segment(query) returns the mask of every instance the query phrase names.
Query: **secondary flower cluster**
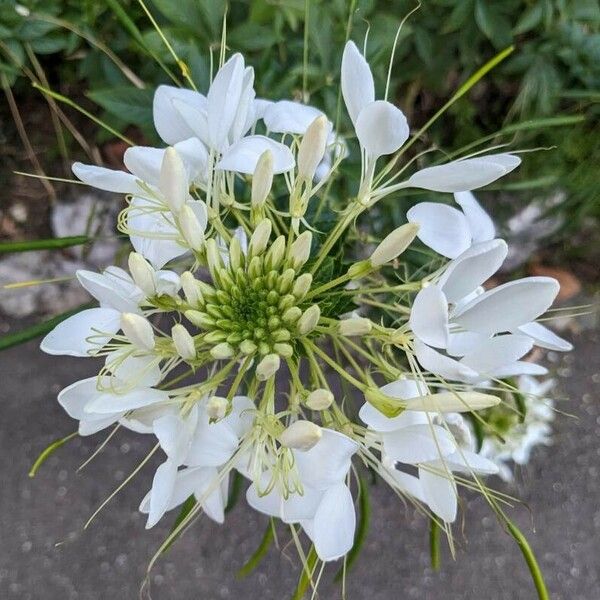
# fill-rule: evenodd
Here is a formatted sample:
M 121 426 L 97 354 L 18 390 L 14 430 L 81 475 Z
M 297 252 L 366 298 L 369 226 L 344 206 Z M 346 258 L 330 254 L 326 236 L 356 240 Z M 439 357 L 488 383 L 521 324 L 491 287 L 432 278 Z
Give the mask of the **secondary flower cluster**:
M 404 174 L 415 162 L 399 166 L 410 131 L 403 113 L 389 101 L 376 100 L 370 67 L 351 41 L 344 50 L 341 76 L 342 94 L 359 143 L 363 169 L 353 199 L 330 199 L 327 190 L 348 150 L 325 115 L 317 109 L 289 101 L 255 99 L 252 70 L 237 53 L 221 66 L 206 94 L 161 85 L 154 96 L 154 126 L 168 148 L 131 147 L 125 154 L 127 172 L 76 163 L 72 171 L 86 185 L 127 195 L 118 225 L 134 246 L 126 270 L 109 266 L 102 274 L 78 271 L 78 280 L 100 304 L 61 322 L 41 343 L 46 353 L 105 359 L 97 376 L 74 383 L 59 394 L 59 402 L 78 423 L 81 436 L 118 426 L 155 437 L 164 458 L 140 507 L 152 527 L 167 512 L 193 496 L 193 503 L 172 535 L 176 536 L 201 512 L 222 523 L 231 473 L 238 471 L 248 480 L 247 501 L 254 509 L 287 523 L 300 550 L 299 525 L 323 562 L 338 559 L 350 551 L 355 535 L 356 470 L 361 462 L 374 470 L 397 492 L 447 529 L 457 516 L 458 485 L 482 486 L 477 475 L 498 473 L 497 464 L 479 452 L 466 417 L 486 427 L 486 436 L 494 437 L 494 418 L 483 419 L 476 411 L 495 411 L 514 385 L 508 378 L 545 372 L 524 358 L 534 345 L 566 351 L 570 346 L 535 320 L 550 307 L 559 289 L 556 281 L 546 277 L 525 278 L 484 291 L 482 285 L 498 270 L 507 254 L 507 243 L 496 238 L 493 224 L 469 191 L 490 183 L 517 167 L 521 159 L 509 153 L 476 155 Z M 426 201 L 409 210 L 406 224 L 394 230 L 363 260 L 351 260 L 370 253 L 358 245 L 353 223 L 378 202 L 411 187 L 454 194 L 462 210 Z M 394 269 L 417 236 L 424 245 L 450 261 L 432 259 L 430 272 L 417 271 L 401 280 Z M 336 218 L 327 231 L 320 231 L 316 217 L 325 210 Z

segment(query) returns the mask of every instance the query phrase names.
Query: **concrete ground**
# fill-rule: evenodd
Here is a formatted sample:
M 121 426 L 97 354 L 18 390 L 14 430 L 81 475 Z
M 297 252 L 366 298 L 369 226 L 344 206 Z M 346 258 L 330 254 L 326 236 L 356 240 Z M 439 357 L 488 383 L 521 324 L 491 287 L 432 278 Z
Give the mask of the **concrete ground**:
M 94 372 L 92 361 L 44 356 L 33 343 L 0 354 L 0 600 L 127 600 L 137 598 L 149 558 L 169 530 L 173 515 L 148 532 L 136 507 L 151 483 L 148 471 L 116 497 L 86 532 L 81 528 L 94 509 L 133 468 L 151 445 L 149 438 L 120 431 L 99 458 L 78 475 L 76 469 L 96 446 L 100 437 L 77 439 L 54 454 L 32 480 L 26 475 L 33 460 L 49 442 L 76 429 L 54 400 L 59 389 Z M 600 598 L 600 359 L 597 332 L 583 333 L 573 355 L 554 359 L 565 401 L 558 407 L 578 418 L 558 415 L 554 446 L 536 451 L 528 468 L 520 473 L 514 487 L 494 480 L 494 486 L 522 499 L 525 505 L 511 513 L 527 534 L 541 563 L 553 600 L 595 600 Z M 389 600 L 394 599 L 495 600 L 536 598 L 524 561 L 511 538 L 504 534 L 482 498 L 470 495 L 464 503 L 464 522 L 455 527 L 459 551 L 455 562 L 444 548 L 442 570 L 436 574 L 429 566 L 427 522 L 411 509 L 407 509 L 381 484 L 372 489 L 372 525 L 360 561 L 348 576 L 347 599 Z M 265 561 L 246 580 L 236 580 L 235 573 L 257 546 L 267 520 L 249 509 L 242 498 L 223 527 L 201 519 L 152 571 L 150 593 L 154 600 L 222 599 L 275 600 L 288 599 L 299 575 L 294 553 L 271 548 Z M 319 598 L 341 598 L 340 589 L 329 581 L 335 569 L 328 570 Z

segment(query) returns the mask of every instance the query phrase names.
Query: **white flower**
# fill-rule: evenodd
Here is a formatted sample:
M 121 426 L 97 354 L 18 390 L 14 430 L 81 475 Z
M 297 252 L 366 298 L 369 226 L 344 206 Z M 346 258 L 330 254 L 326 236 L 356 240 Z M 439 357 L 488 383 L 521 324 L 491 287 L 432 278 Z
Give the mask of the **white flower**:
M 481 454 L 498 465 L 500 477 L 506 481 L 512 481 L 514 477 L 513 472 L 509 464 L 511 461 L 519 465 L 526 465 L 530 459 L 531 452 L 537 445 L 549 445 L 551 441 L 552 430 L 551 423 L 554 419 L 555 415 L 552 401 L 546 396 L 555 383 L 551 378 L 541 382 L 528 375 L 518 377 L 518 391 L 523 395 L 526 408 L 524 422 L 513 424 L 503 435 L 503 441 L 492 435 L 485 438 L 482 445 Z
M 265 496 L 259 491 L 267 486 L 272 476 L 270 471 L 263 472 L 259 481 L 254 481 L 246 493 L 248 503 L 255 509 L 268 515 L 278 517 L 287 523 L 300 523 L 314 545 L 319 558 L 324 561 L 335 560 L 345 555 L 352 547 L 356 522 L 353 500 L 350 491 L 344 482 L 351 465 L 351 458 L 359 446 L 347 436 L 329 429 L 322 429 L 322 438 L 309 451 L 292 450 L 303 492 L 293 493 L 285 497 L 276 486 Z
M 492 377 L 500 377 L 530 372 L 538 366 L 519 361 L 531 348 L 536 339 L 526 333 L 532 322 L 549 308 L 558 292 L 558 284 L 554 279 L 545 277 L 531 277 L 512 281 L 485 292 L 480 287 L 499 267 L 506 256 L 507 246 L 503 240 L 492 240 L 475 244 L 450 263 L 436 283 L 423 288 L 414 299 L 409 322 L 415 337 L 415 353 L 423 368 L 446 379 L 474 383 Z M 538 337 L 551 339 L 540 331 Z M 445 350 L 446 356 L 433 349 Z M 552 337 L 555 348 L 560 344 Z M 532 328 L 536 332 L 538 328 L 536 323 Z
M 418 466 L 418 481 L 413 480 L 410 475 L 392 470 L 392 476 L 404 491 L 427 503 L 433 512 L 447 522 L 452 522 L 456 519 L 457 501 L 456 485 L 452 476 L 452 471 L 487 473 L 497 472 L 495 465 L 469 450 L 460 448 L 460 442 L 443 419 L 463 419 L 454 413 L 445 413 L 440 425 L 435 422 L 440 418 L 434 413 L 406 410 L 396 417 L 388 418 L 367 402 L 360 408 L 359 417 L 380 437 L 382 444 L 382 464 L 390 470 L 398 463 Z M 427 393 L 424 385 L 410 379 L 402 379 L 384 386 L 379 390 L 387 396 L 404 400 L 408 400 L 422 396 Z

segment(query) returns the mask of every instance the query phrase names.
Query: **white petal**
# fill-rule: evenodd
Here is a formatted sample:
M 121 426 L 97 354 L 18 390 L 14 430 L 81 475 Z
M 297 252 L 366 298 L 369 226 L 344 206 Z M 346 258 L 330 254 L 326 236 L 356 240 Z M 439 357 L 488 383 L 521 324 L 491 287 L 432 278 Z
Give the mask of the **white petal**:
M 177 466 L 171 461 L 167 460 L 157 468 L 153 481 L 152 488 L 150 494 L 150 502 L 149 513 L 146 528 L 151 528 L 157 523 L 164 514 L 168 508 L 174 488 L 177 472 Z
M 72 170 L 76 177 L 89 186 L 106 191 L 126 194 L 131 193 L 139 193 L 140 189 L 136 181 L 136 177 L 132 174 L 121 171 L 75 162 L 72 166 Z
M 497 369 L 509 364 L 513 363 L 531 350 L 533 343 L 531 339 L 526 336 L 512 335 L 501 335 L 486 341 L 469 352 L 461 359 L 461 363 L 466 365 L 479 373 L 483 375 L 490 375 Z
M 101 393 L 88 403 L 85 408 L 86 413 L 106 414 L 118 412 L 123 412 L 167 401 L 168 399 L 168 393 L 164 391 L 150 388 L 138 388 L 122 394 L 115 394 L 107 392 Z
M 358 116 L 355 126 L 356 133 L 360 143 L 370 157 L 375 159 L 383 155 L 392 154 L 402 146 L 409 136 L 409 129 L 406 119 L 402 111 L 387 101 L 374 101 L 364 107 Z
M 407 400 L 406 405 L 408 410 L 433 412 L 454 413 L 470 412 L 487 408 L 494 406 L 500 403 L 500 399 L 495 396 L 474 391 L 458 391 L 456 392 L 443 392 L 419 397 Z M 450 414 L 447 414 L 446 419 L 450 419 Z
M 186 128 L 187 134 L 185 139 L 189 139 L 192 136 L 198 139 L 203 143 L 209 145 L 209 137 L 206 107 L 201 108 L 193 105 L 179 98 L 176 98 L 171 101 L 174 109 L 178 114 L 179 118 Z
M 437 283 L 441 288 L 449 302 L 456 303 L 475 290 L 492 276 L 501 266 L 508 252 L 508 246 L 504 240 L 498 239 L 474 244 L 449 263 Z
M 173 146 L 183 160 L 188 176 L 189 182 L 204 182 L 206 178 L 208 158 L 208 153 L 203 143 L 197 137 L 193 137 L 180 142 Z
M 85 436 L 92 435 L 116 423 L 121 415 L 116 415 L 114 414 L 107 417 L 81 420 L 79 424 L 78 433 L 81 436 Z
M 383 434 L 384 447 L 386 455 L 393 460 L 408 464 L 414 464 L 434 460 L 455 451 L 456 446 L 452 437 L 443 427 L 427 424 L 409 426 L 393 432 Z
M 462 472 L 469 474 L 473 473 L 487 475 L 497 474 L 499 468 L 495 463 L 479 454 L 465 450 L 460 450 L 450 455 L 443 458 L 446 465 L 450 470 Z M 443 461 L 438 461 L 431 464 L 431 466 L 443 470 Z
M 232 400 L 232 409 L 230 414 L 221 421 L 229 426 L 238 438 L 242 438 L 251 428 L 256 414 L 256 406 L 249 397 L 243 396 L 235 396 Z
M 228 136 L 237 114 L 244 82 L 245 71 L 244 66 L 244 60 L 241 54 L 236 53 L 225 63 L 217 73 L 211 85 L 207 95 L 207 116 L 209 140 L 212 147 L 221 152 L 227 144 Z
M 123 297 L 127 298 L 138 304 L 145 298 L 145 294 L 135 283 L 129 273 L 119 267 L 113 266 L 109 266 L 103 271 L 102 275 L 109 281 L 111 286 Z
M 559 291 L 559 284 L 555 279 L 544 277 L 529 277 L 503 284 L 479 296 L 463 307 L 453 316 L 453 320 L 466 329 L 483 333 L 492 333 L 510 331 L 533 320 L 545 312 L 551 305 Z
M 491 374 L 493 377 L 498 379 L 507 377 L 511 377 L 519 375 L 545 375 L 548 373 L 548 369 L 541 365 L 526 361 L 516 361 L 516 362 L 502 366 L 494 370 Z
M 341 84 L 344 101 L 352 121 L 355 125 L 359 114 L 364 107 L 375 100 L 375 90 L 373 77 L 369 65 L 356 46 L 354 42 L 348 41 L 345 46 L 342 59 L 341 72 Z
M 189 138 L 194 135 L 194 133 L 174 105 L 174 101 L 184 102 L 194 108 L 195 110 L 204 112 L 206 109 L 206 98 L 202 95 L 194 91 L 166 85 L 161 85 L 156 90 L 153 101 L 153 116 L 155 128 L 162 140 L 167 144 L 172 145 Z
M 158 295 L 166 295 L 172 297 L 176 297 L 179 290 L 180 290 L 181 286 L 180 278 L 178 274 L 172 271 L 166 270 L 161 270 L 155 272 L 156 282 L 156 291 Z
M 395 485 L 399 491 L 409 495 L 421 502 L 426 502 L 421 482 L 417 477 L 393 468 L 394 469 L 388 469 L 388 471 L 395 482 Z
M 144 182 L 154 185 L 158 184 L 160 169 L 164 153 L 164 149 L 140 146 L 135 146 L 127 149 L 124 154 L 123 161 L 128 170 L 138 178 Z
M 140 298 L 139 290 L 133 290 L 129 297 L 121 292 L 123 288 L 114 282 L 111 278 L 104 275 L 90 271 L 82 270 L 76 270 L 76 276 L 80 283 L 92 296 L 98 300 L 102 308 L 110 308 L 122 312 L 126 312 L 139 313 L 139 308 L 137 300 Z
M 265 495 L 259 494 L 259 489 L 256 483 L 252 483 L 246 491 L 246 498 L 249 505 L 256 510 L 264 514 L 280 518 L 282 517 L 282 501 L 283 499 L 276 486 L 271 489 L 269 493 Z M 271 474 L 266 472 L 261 475 L 261 483 L 260 487 L 261 491 L 265 489 L 269 483 Z
M 345 555 L 353 546 L 356 523 L 356 518 L 353 499 L 349 489 L 343 482 L 330 488 L 325 492 L 314 518 L 312 536 L 317 554 L 321 560 L 326 561 L 335 560 Z
M 273 101 L 262 98 L 255 98 L 253 102 L 254 111 L 256 120 L 263 119 L 269 107 L 275 103 Z
M 270 104 L 265 110 L 263 118 L 269 132 L 282 133 L 304 134 L 309 125 L 317 118 L 324 114 L 319 109 L 296 102 L 284 100 Z
M 200 411 L 197 427 L 193 437 L 185 463 L 190 466 L 221 466 L 231 458 L 238 446 L 238 438 L 227 423 L 219 422 L 210 424 L 208 417 L 204 411 Z
M 92 418 L 84 410 L 85 405 L 92 399 L 98 395 L 97 384 L 97 377 L 95 376 L 75 382 L 62 390 L 58 396 L 58 402 L 70 417 L 79 420 Z
M 437 285 L 430 285 L 419 292 L 415 298 L 411 310 L 409 322 L 412 332 L 425 343 L 431 346 L 439 348 L 445 348 L 448 342 L 448 303 L 444 294 Z
M 403 400 L 423 395 L 428 393 L 426 385 L 411 378 L 402 378 L 381 387 L 380 391 L 386 395 L 395 398 L 401 399 Z
M 520 159 L 512 155 L 506 154 L 499 154 L 495 155 L 489 155 L 454 161 L 441 165 L 425 168 L 412 175 L 407 182 L 407 187 L 416 187 L 441 192 L 456 192 L 472 190 L 489 184 L 513 170 L 520 163 Z
M 323 491 L 312 488 L 304 485 L 303 494 L 298 493 L 290 494 L 287 499 L 282 499 L 281 517 L 284 522 L 289 523 L 296 523 L 303 520 L 313 519 L 323 497 Z
M 461 207 L 469 224 L 472 236 L 474 242 L 479 242 L 491 240 L 495 237 L 495 226 L 490 216 L 481 206 L 473 194 L 467 191 L 453 193 L 456 201 Z
M 553 332 L 542 324 L 535 322 L 531 322 L 521 326 L 513 333 L 522 333 L 532 338 L 536 345 L 548 349 L 558 351 L 569 351 L 573 349 L 573 345 Z
M 368 402 L 361 407 L 359 412 L 359 416 L 362 421 L 368 425 L 370 429 L 379 432 L 391 432 L 411 425 L 428 423 L 427 416 L 421 412 L 409 411 L 405 410 L 399 415 L 392 418 L 388 418 Z
M 419 224 L 418 238 L 426 245 L 438 253 L 449 258 L 456 258 L 471 246 L 471 234 L 467 220 L 463 213 L 452 207 L 441 203 L 423 202 L 412 207 L 407 213 L 408 222 Z
M 419 477 L 425 496 L 428 505 L 434 513 L 445 521 L 451 523 L 456 519 L 457 507 L 457 491 L 451 473 L 438 474 L 429 471 L 424 468 L 419 468 Z
M 121 417 L 119 421 L 123 427 L 140 434 L 150 434 L 154 432 L 154 422 L 167 414 L 177 415 L 179 412 L 177 406 L 160 403 L 141 408 L 128 412 L 126 416 Z
M 445 379 L 469 382 L 475 381 L 479 378 L 477 373 L 465 365 L 436 351 L 418 340 L 415 340 L 415 354 L 417 359 L 423 368 L 428 371 Z
M 258 160 L 265 150 L 270 150 L 273 155 L 273 168 L 275 174 L 286 172 L 292 169 L 295 163 L 293 155 L 291 151 L 288 147 L 265 136 L 257 135 L 244 137 L 225 151 L 217 166 L 218 169 L 248 174 L 254 174 Z
M 345 435 L 323 427 L 321 440 L 312 448 L 306 452 L 295 451 L 294 454 L 301 480 L 316 489 L 325 489 L 332 485 L 337 483 L 345 477 L 350 467 L 352 455 L 358 450 L 358 444 Z
M 459 357 L 463 356 L 477 346 L 488 340 L 490 335 L 473 332 L 462 331 L 454 333 L 450 333 L 446 350 L 447 354 L 453 357 L 457 356 Z
M 79 312 L 58 324 L 54 329 L 45 336 L 40 345 L 40 349 L 47 354 L 86 357 L 92 355 L 105 345 L 120 328 L 120 312 L 110 308 L 93 308 Z M 108 335 L 101 335 L 97 332 L 101 332 Z

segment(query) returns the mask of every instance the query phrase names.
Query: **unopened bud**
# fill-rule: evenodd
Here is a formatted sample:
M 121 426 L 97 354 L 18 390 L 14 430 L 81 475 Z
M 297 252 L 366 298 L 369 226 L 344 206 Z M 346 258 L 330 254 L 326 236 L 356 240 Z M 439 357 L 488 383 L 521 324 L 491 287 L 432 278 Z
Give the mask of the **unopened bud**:
M 233 236 L 230 242 L 229 247 L 229 264 L 230 268 L 234 271 L 243 266 L 244 262 L 244 257 L 241 246 L 239 238 L 237 236 Z
M 263 205 L 271 189 L 273 180 L 273 166 L 274 162 L 272 152 L 267 149 L 260 156 L 253 175 L 251 193 L 251 205 L 257 208 Z
M 290 358 L 293 354 L 293 348 L 290 344 L 286 343 L 275 343 L 273 346 L 273 350 L 279 355 L 285 358 Z
M 286 245 L 286 240 L 284 236 L 279 236 L 270 247 L 265 257 L 265 271 L 277 270 L 280 266 L 285 255 Z
M 331 391 L 321 388 L 315 390 L 311 392 L 306 400 L 307 407 L 313 410 L 319 411 L 328 409 L 332 404 L 334 400 L 334 397 Z
M 249 248 L 249 255 L 253 257 L 263 253 L 267 246 L 271 234 L 272 224 L 270 220 L 265 218 L 257 225 L 250 239 Z
M 212 317 L 205 313 L 200 311 L 194 310 L 188 310 L 184 312 L 185 317 L 193 324 L 200 328 L 205 329 L 211 328 L 215 325 L 215 321 Z
M 214 238 L 210 238 L 206 241 L 205 248 L 206 254 L 206 258 L 211 275 L 214 277 L 214 273 L 217 269 L 221 269 L 223 267 L 223 263 L 222 259 L 221 252 Z
M 348 337 L 365 335 L 371 332 L 373 324 L 370 319 L 361 317 L 353 317 L 339 321 L 338 329 L 340 334 Z
M 178 214 L 187 201 L 189 194 L 189 186 L 187 173 L 182 159 L 174 148 L 170 147 L 165 150 L 161 165 L 159 181 L 159 188 L 169 209 L 175 214 Z
M 350 266 L 347 273 L 351 280 L 359 279 L 371 271 L 372 267 L 371 263 L 367 260 L 363 260 L 356 263 Z
M 152 327 L 149 321 L 143 316 L 133 313 L 123 313 L 121 316 L 120 324 L 124 334 L 133 345 L 142 350 L 150 351 L 154 349 L 155 345 L 155 339 Z
M 279 440 L 282 446 L 303 451 L 307 451 L 314 447 L 320 440 L 322 436 L 322 431 L 320 427 L 314 423 L 304 420 L 298 420 L 293 423 L 279 435 Z
M 312 233 L 309 231 L 304 231 L 291 245 L 289 254 L 291 261 L 292 267 L 297 270 L 305 264 L 310 255 L 312 240 Z
M 268 354 L 260 361 L 256 368 L 256 376 L 259 381 L 265 381 L 273 376 L 277 372 L 280 367 L 281 361 L 279 355 L 275 354 Z
M 144 293 L 148 297 L 155 296 L 157 292 L 156 287 L 155 271 L 142 255 L 136 252 L 131 252 L 129 255 L 128 262 L 129 270 L 133 279 L 136 284 Z
M 189 271 L 184 271 L 179 278 L 188 304 L 192 306 L 197 306 L 203 304 L 203 298 L 197 281 L 193 274 Z
M 371 256 L 370 261 L 372 265 L 376 267 L 381 266 L 393 260 L 405 251 L 415 238 L 419 230 L 419 225 L 415 223 L 408 223 L 399 227 L 393 231 L 380 243 Z
M 257 351 L 257 346 L 253 341 L 249 340 L 244 340 L 240 343 L 239 347 L 241 352 L 248 355 L 252 354 Z
M 234 350 L 232 346 L 226 342 L 222 342 L 213 347 L 210 351 L 211 356 L 216 360 L 220 360 L 230 358 L 234 356 Z
M 210 419 L 219 420 L 225 417 L 228 407 L 229 403 L 227 399 L 223 397 L 216 396 L 212 396 L 207 402 L 206 407 L 206 411 Z
M 310 181 L 313 177 L 319 164 L 323 158 L 325 151 L 329 134 L 331 129 L 331 125 L 325 116 L 321 115 L 310 124 L 305 133 L 300 144 L 297 157 L 298 173 L 299 178 Z
M 298 330 L 301 335 L 305 335 L 309 333 L 317 326 L 320 316 L 320 310 L 319 305 L 315 304 L 306 309 L 300 318 L 297 325 Z
M 200 223 L 193 210 L 188 205 L 184 205 L 179 212 L 178 218 L 179 227 L 182 235 L 187 245 L 194 251 L 198 251 L 204 246 L 204 232 Z
M 311 286 L 312 282 L 312 275 L 309 273 L 304 273 L 297 278 L 292 289 L 292 294 L 298 299 L 303 298 L 309 290 Z
M 179 356 L 185 360 L 190 360 L 196 358 L 196 351 L 193 337 L 192 337 L 184 326 L 180 324 L 175 324 L 172 328 L 171 333 L 175 348 Z
M 302 310 L 296 306 L 292 306 L 284 311 L 281 318 L 285 323 L 292 324 L 299 320 L 302 315 Z

